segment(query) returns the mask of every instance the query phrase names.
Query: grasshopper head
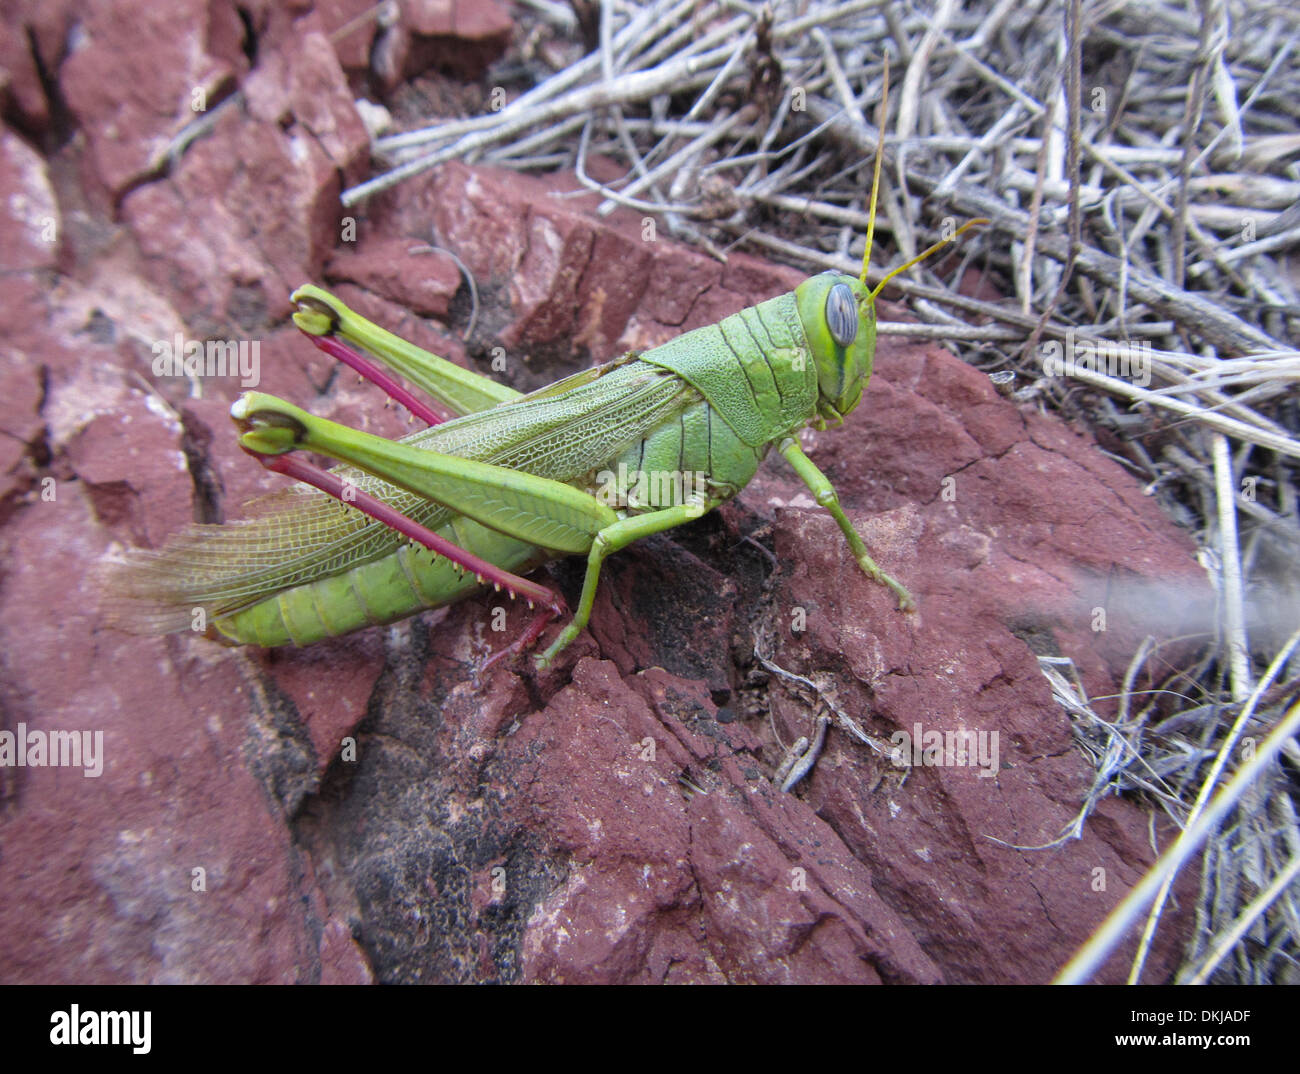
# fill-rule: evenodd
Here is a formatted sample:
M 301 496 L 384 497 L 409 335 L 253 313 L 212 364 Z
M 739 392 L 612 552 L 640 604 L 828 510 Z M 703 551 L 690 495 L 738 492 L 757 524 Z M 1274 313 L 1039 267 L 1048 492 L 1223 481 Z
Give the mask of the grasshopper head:
M 857 405 L 872 371 L 877 331 L 875 297 L 895 277 L 952 242 L 973 226 L 989 224 L 987 219 L 972 220 L 884 276 L 874 288 L 868 288 L 867 280 L 873 243 L 888 104 L 889 55 L 884 56 L 883 88 L 878 117 L 880 136 L 874 164 L 865 245 L 860 276 L 855 277 L 830 271 L 814 276 L 795 289 L 797 307 L 817 369 L 819 389 L 818 416 L 822 421 L 838 422 Z
M 817 372 L 819 392 L 817 409 L 820 419 L 837 423 L 857 405 L 871 373 L 876 341 L 876 319 L 873 293 L 856 277 L 830 271 L 809 278 L 795 290 L 797 307 Z

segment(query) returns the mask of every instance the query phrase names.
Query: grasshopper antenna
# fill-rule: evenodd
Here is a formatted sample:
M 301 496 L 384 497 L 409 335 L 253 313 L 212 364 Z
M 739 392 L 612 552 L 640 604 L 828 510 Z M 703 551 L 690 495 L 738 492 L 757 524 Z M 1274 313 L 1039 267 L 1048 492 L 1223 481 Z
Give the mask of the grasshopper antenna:
M 886 50 L 883 57 L 884 62 L 882 94 L 878 112 L 878 142 L 874 165 L 865 248 L 860 279 L 865 288 L 868 283 L 867 277 L 873 244 L 879 187 L 885 140 L 885 126 L 887 121 L 890 72 L 889 54 Z M 888 282 L 908 269 L 926 259 L 949 243 L 954 241 L 970 228 L 991 223 L 987 218 L 977 218 L 969 221 L 950 235 L 890 272 L 869 293 L 872 302 Z
M 923 261 L 945 246 L 954 241 L 970 228 L 989 224 L 990 220 L 986 218 L 975 218 L 964 224 L 951 235 L 934 244 L 920 254 L 891 271 L 882 279 L 870 293 L 870 297 L 873 301 L 888 282 L 911 267 Z
M 884 62 L 882 95 L 878 112 L 878 144 L 874 163 L 867 232 L 860 282 L 867 287 L 867 276 L 873 244 L 878 195 L 885 138 L 885 125 L 887 117 L 890 65 L 887 50 L 884 54 Z

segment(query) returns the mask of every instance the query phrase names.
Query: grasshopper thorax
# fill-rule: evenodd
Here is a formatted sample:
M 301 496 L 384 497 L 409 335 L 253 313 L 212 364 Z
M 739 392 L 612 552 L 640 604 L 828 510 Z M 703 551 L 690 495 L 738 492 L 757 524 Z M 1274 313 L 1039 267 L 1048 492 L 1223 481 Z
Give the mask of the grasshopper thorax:
M 819 394 L 816 412 L 821 420 L 838 423 L 857 405 L 872 371 L 876 339 L 874 296 L 858 278 L 829 270 L 807 280 L 795 290 L 796 304 L 817 374 Z

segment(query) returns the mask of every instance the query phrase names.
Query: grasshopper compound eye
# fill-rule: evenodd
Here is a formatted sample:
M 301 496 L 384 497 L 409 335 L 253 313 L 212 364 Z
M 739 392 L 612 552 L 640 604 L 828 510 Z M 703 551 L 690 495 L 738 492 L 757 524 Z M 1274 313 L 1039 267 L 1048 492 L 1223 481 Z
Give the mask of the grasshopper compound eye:
M 833 339 L 840 347 L 847 347 L 853 343 L 858 330 L 858 308 L 852 289 L 846 284 L 840 283 L 833 286 L 828 293 L 826 303 L 826 321 Z

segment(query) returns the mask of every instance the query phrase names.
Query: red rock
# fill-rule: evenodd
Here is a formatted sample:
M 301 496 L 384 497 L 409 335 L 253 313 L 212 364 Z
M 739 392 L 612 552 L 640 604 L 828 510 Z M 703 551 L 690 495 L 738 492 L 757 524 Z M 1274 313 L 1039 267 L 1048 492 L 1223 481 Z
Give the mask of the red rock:
M 29 456 L 31 445 L 38 441 L 42 431 L 39 413 L 41 390 L 39 371 L 34 365 L 21 363 L 9 348 L 0 347 L 0 398 L 5 399 L 5 410 L 0 415 L 0 503 L 16 492 L 29 486 L 35 479 L 36 473 Z
M 29 38 L 34 39 L 35 55 L 48 72 L 58 71 L 69 50 L 72 31 L 84 7 L 75 0 L 4 0 L 1 10 L 15 40 L 25 44 Z
M 8 279 L 0 305 L 0 396 L 6 403 L 0 410 L 0 505 L 29 489 L 38 476 L 33 454 L 39 454 L 46 430 L 41 408 L 46 392 L 42 359 L 45 340 L 41 331 L 47 319 L 47 305 L 40 285 L 28 275 L 20 274 Z
M 104 767 L 98 779 L 69 768 L 27 768 L 5 771 L 13 781 L 4 826 L 6 897 L 0 901 L 0 957 L 12 982 L 294 982 L 312 977 L 313 948 L 281 817 L 267 808 L 265 772 L 288 768 L 293 749 L 272 748 L 261 776 L 240 759 L 249 714 L 229 704 L 242 688 L 234 663 L 212 660 L 208 645 L 189 638 L 148 640 L 98 634 L 87 574 L 105 548 L 104 536 L 74 482 L 53 502 L 21 511 L 5 526 L 8 553 L 31 569 L 9 572 L 0 613 L 0 634 L 6 654 L 0 673 L 10 729 L 22 722 L 33 729 L 102 732 Z
M 288 293 L 301 282 L 319 276 L 321 266 L 340 236 L 341 211 L 337 201 L 342 181 L 358 179 L 368 154 L 368 138 L 329 42 L 312 17 L 289 26 L 268 28 L 267 39 L 291 35 L 292 48 L 278 53 L 263 41 L 258 67 L 246 78 L 243 115 L 238 104 L 224 111 L 207 134 L 189 146 L 169 177 L 132 190 L 122 201 L 122 214 L 140 246 L 155 285 L 170 291 L 181 314 L 223 325 L 241 321 L 236 304 L 241 286 L 257 284 L 268 314 L 281 318 L 289 312 Z
M 156 544 L 194 519 L 193 486 L 181 445 L 181 428 L 170 414 L 160 421 L 147 405 L 150 401 L 138 396 L 134 401 L 99 414 L 64 445 L 67 459 L 80 481 L 100 523 L 112 529 L 118 529 L 123 538 L 141 543 Z
M 202 315 L 221 324 L 237 318 L 231 304 L 238 283 L 255 282 L 260 286 L 268 312 L 277 317 L 289 312 L 288 294 L 297 284 L 317 274 L 338 232 L 339 173 L 315 139 L 300 131 L 286 135 L 273 124 L 242 125 L 233 112 L 219 121 L 211 136 L 191 148 L 174 179 L 145 186 L 129 194 L 123 204 L 123 214 L 148 261 L 152 278 L 158 287 L 173 286 L 177 307 L 188 316 Z
M 0 272 L 9 273 L 54 267 L 57 263 L 59 244 L 62 238 L 62 219 L 44 160 L 13 131 L 0 127 L 0 225 L 5 229 L 6 241 L 0 248 Z
M 339 641 L 326 642 L 298 654 L 270 652 L 263 655 L 267 674 L 286 695 L 310 739 L 318 778 L 337 759 L 346 739 L 355 737 L 357 727 L 365 715 L 367 702 L 374 690 L 382 664 L 381 638 L 372 632 L 367 642 L 373 671 L 368 675 L 358 675 L 351 661 L 354 643 Z M 349 659 L 339 660 L 340 653 L 346 654 Z
M 582 190 L 574 179 L 558 176 L 541 179 L 499 169 L 450 165 L 405 185 L 400 204 L 376 198 L 376 211 L 396 233 L 414 233 L 431 219 L 440 242 L 454 248 L 477 278 L 486 304 L 482 323 L 498 331 L 497 343 L 528 358 L 535 351 L 568 350 L 575 342 L 597 361 L 626 349 L 644 349 L 743 308 L 754 294 L 786 291 L 804 277 L 790 270 L 769 266 L 743 254 L 732 255 L 726 274 L 715 260 L 663 240 L 644 242 L 640 215 L 617 209 L 607 222 L 597 223 L 589 214 L 599 200 L 595 195 L 557 198 Z M 504 291 L 509 305 L 492 301 Z
M 315 9 L 338 57 L 339 64 L 346 72 L 365 72 L 369 68 L 372 43 L 379 27 L 373 0 L 316 0 Z
M 298 25 L 292 52 L 272 52 L 243 82 L 250 115 L 269 123 L 283 125 L 291 121 L 315 139 L 349 184 L 358 182 L 363 178 L 369 155 L 368 136 L 351 96 L 328 37 L 305 22 Z
M 398 238 L 364 239 L 355 251 L 346 248 L 336 252 L 325 269 L 325 278 L 331 282 L 348 281 L 422 316 L 446 318 L 451 302 L 462 282 L 460 271 L 449 255 L 432 250 L 428 244 L 413 238 Z
M 228 21 L 237 19 L 231 7 L 202 0 L 182 0 L 164 5 L 139 4 L 131 0 L 115 0 L 85 8 L 78 23 L 79 46 L 73 49 L 59 71 L 59 85 L 65 101 L 89 139 L 91 156 L 99 179 L 115 198 L 162 166 L 173 138 L 199 115 L 191 108 L 196 90 L 214 104 L 247 66 Z M 209 28 L 215 24 L 215 39 L 228 49 L 224 57 L 209 51 Z
M 477 40 L 508 35 L 513 27 L 512 21 L 501 5 L 492 0 L 400 0 L 404 19 L 414 33 L 431 36 L 452 36 L 468 40 Z
M 798 981 L 937 980 L 938 973 L 871 889 L 871 879 L 855 863 L 830 874 L 824 861 L 839 842 L 833 832 L 787 796 L 759 791 L 728 755 L 718 771 L 696 775 L 708 793 L 688 796 L 677 779 L 683 760 L 705 760 L 714 753 L 714 741 L 651 712 L 608 665 L 583 660 L 575 669 L 573 685 L 554 698 L 543 719 L 529 722 L 513 748 L 529 751 L 535 735 L 542 739 L 524 792 L 572 863 L 570 879 L 537 909 L 525 945 L 525 973 L 530 979 L 572 982 L 661 981 L 672 967 L 675 980 Z M 682 680 L 659 674 L 659 690 Z M 822 885 L 833 878 L 833 895 Z M 603 714 L 618 711 L 618 723 Z M 714 737 L 719 726 L 705 721 Z
M 320 956 L 321 972 L 319 984 L 374 984 L 374 977 L 361 949 L 345 923 L 335 915 L 326 922 L 321 934 Z
M 0 77 L 0 82 L 6 82 L 18 125 L 29 135 L 36 136 L 45 131 L 50 119 L 50 104 L 39 72 L 42 65 L 47 72 L 58 71 L 67 53 L 71 30 L 82 6 L 73 0 L 0 0 L 0 22 L 9 31 L 0 37 L 0 69 L 8 78 Z
M 506 11 L 494 0 L 401 0 L 399 21 L 381 33 L 372 54 L 372 71 L 384 92 L 390 92 L 401 80 L 413 77 L 431 68 L 437 68 L 468 82 L 480 78 L 489 65 L 501 57 L 512 38 L 513 23 Z
M 0 16 L 11 29 L 10 33 L 0 36 L 0 104 L 5 114 L 16 114 L 18 123 L 30 133 L 35 134 L 44 130 L 49 122 L 49 104 L 39 77 L 35 61 L 25 35 L 15 27 L 12 19 L 0 10 Z

